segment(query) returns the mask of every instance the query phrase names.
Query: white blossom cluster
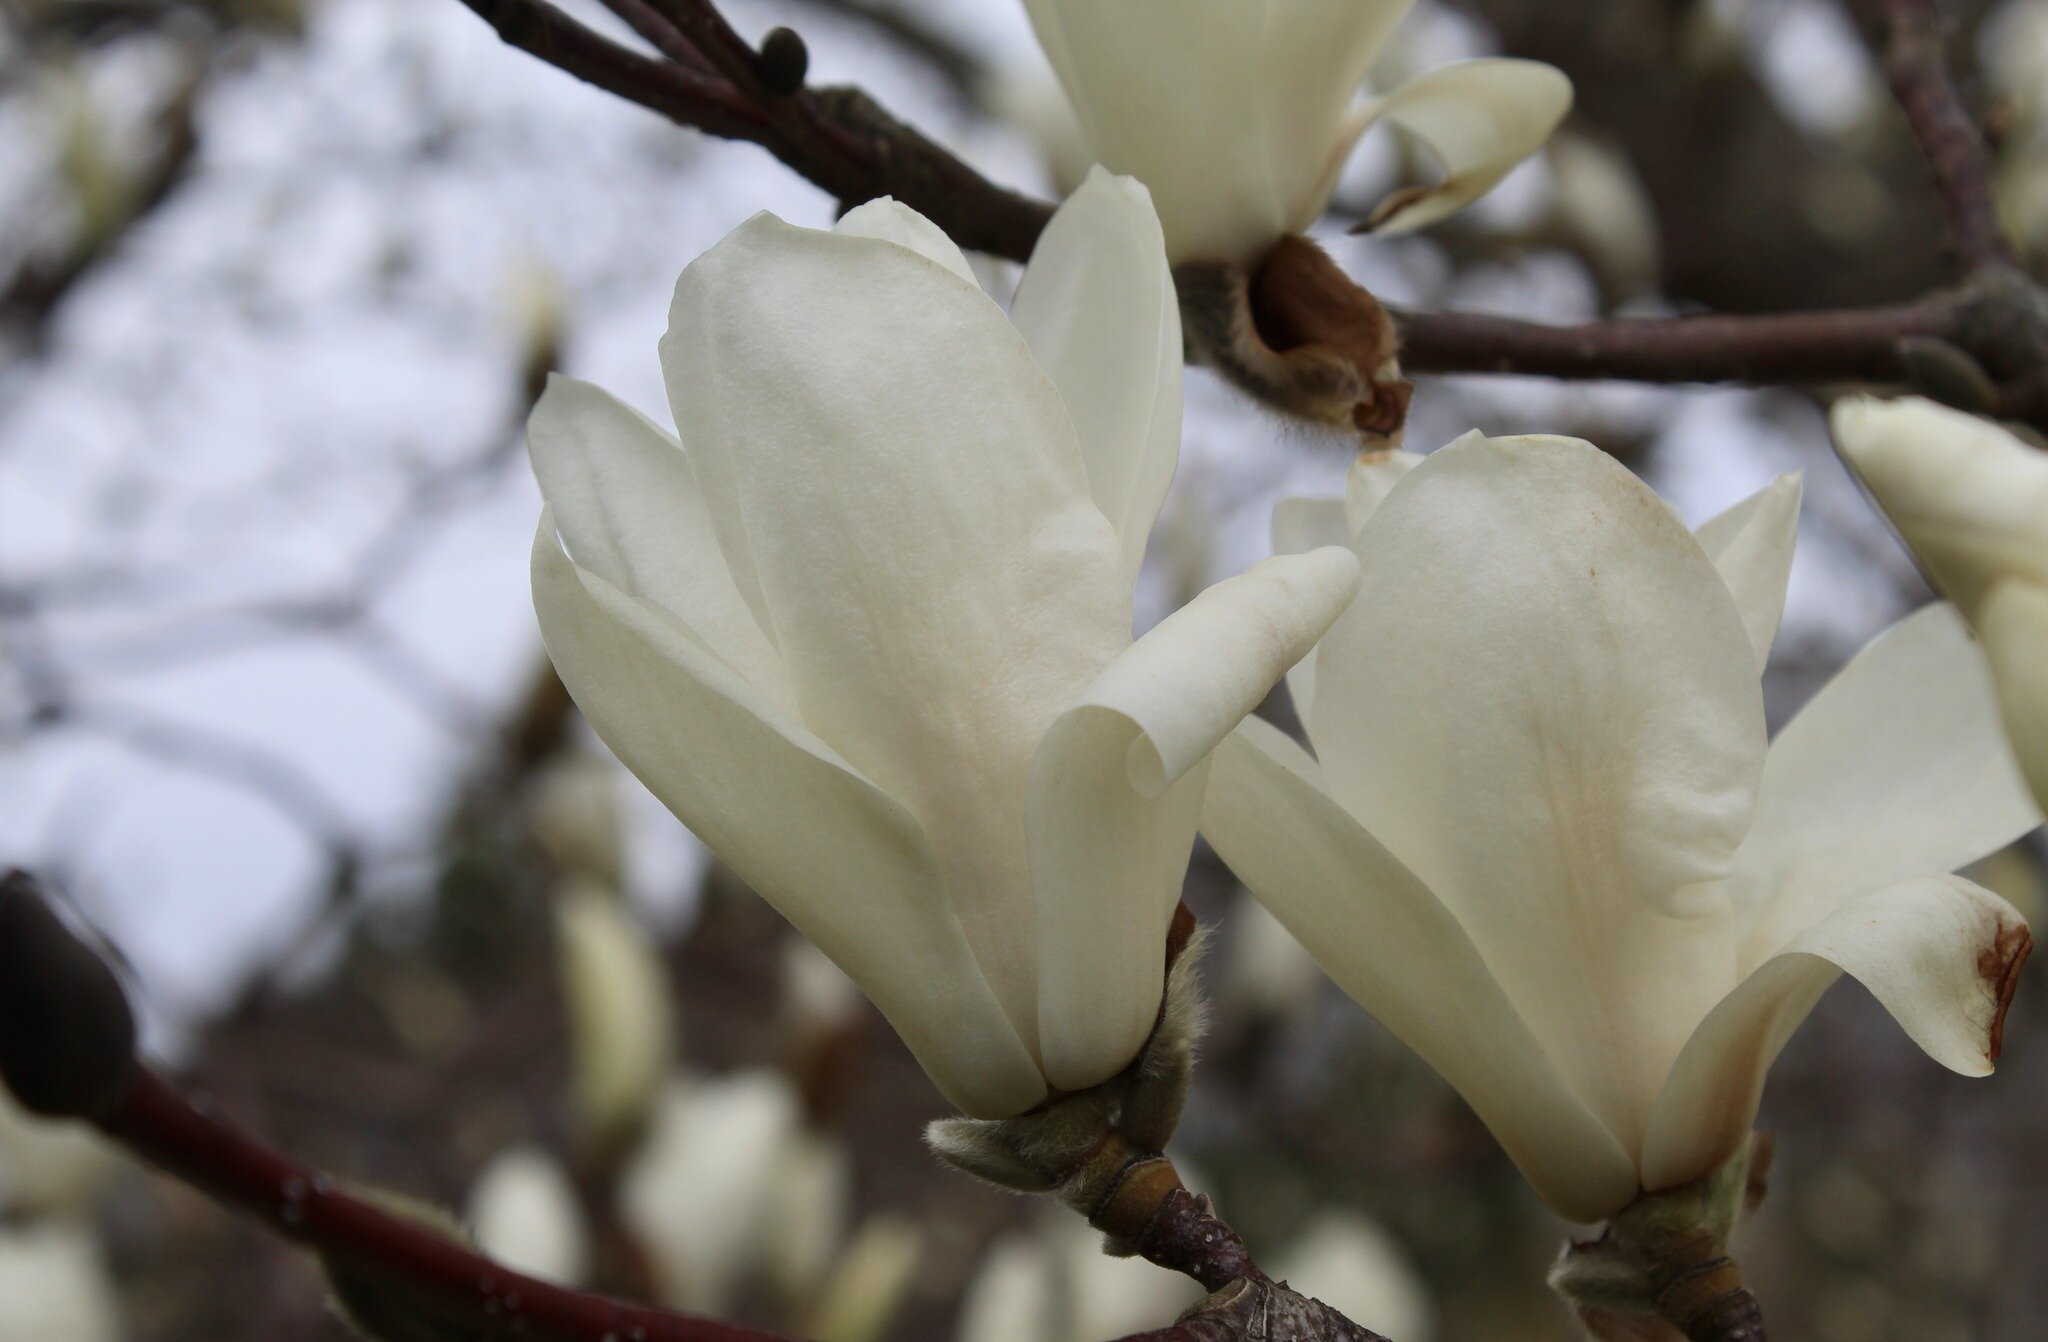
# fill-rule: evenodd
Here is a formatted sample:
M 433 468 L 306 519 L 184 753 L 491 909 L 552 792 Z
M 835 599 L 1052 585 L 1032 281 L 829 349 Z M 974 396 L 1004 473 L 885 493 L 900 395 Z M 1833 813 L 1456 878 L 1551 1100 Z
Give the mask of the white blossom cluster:
M 1003 1120 L 1116 1077 L 1139 1055 L 1159 1018 L 1168 929 L 1197 830 L 1334 980 L 1456 1085 L 1556 1211 L 1585 1222 L 1714 1173 L 1745 1146 L 1770 1063 L 1840 973 L 1857 977 L 1936 1061 L 1967 1075 L 1990 1071 L 2027 927 L 2009 904 L 1953 872 L 2032 830 L 2048 772 L 2048 462 L 1992 424 L 1919 405 L 1844 405 L 1837 434 L 1950 597 L 1877 639 L 1770 742 L 1759 680 L 1785 607 L 1801 488 L 1790 476 L 1693 531 L 1629 469 L 1578 439 L 1468 435 L 1434 452 L 1362 454 L 1341 499 L 1287 501 L 1274 516 L 1275 557 L 1201 593 L 1134 642 L 1133 583 L 1180 449 L 1182 340 L 1174 266 L 1215 260 L 1248 267 L 1320 214 L 1354 141 L 1384 118 L 1435 149 L 1445 176 L 1376 210 L 1382 228 L 1426 225 L 1477 197 L 1544 142 L 1571 100 L 1561 74 L 1523 61 L 1473 61 L 1427 72 L 1368 103 L 1353 93 L 1405 3 L 1208 0 L 1203 5 L 1034 0 L 1027 5 L 1096 167 L 1048 225 L 1007 313 L 938 226 L 890 199 L 861 204 L 827 232 L 757 215 L 684 270 L 660 349 L 674 432 L 589 384 L 556 379 L 532 417 L 529 444 L 546 503 L 532 557 L 535 604 L 554 664 L 597 732 L 633 773 L 875 1000 L 944 1093 L 970 1117 Z M 1307 743 L 1252 715 L 1285 676 Z

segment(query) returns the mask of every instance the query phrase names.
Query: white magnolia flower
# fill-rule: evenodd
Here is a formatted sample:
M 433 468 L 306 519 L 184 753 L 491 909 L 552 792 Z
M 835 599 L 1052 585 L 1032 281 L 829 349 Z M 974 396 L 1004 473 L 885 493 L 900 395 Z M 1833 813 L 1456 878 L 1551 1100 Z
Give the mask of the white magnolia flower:
M 570 1178 L 558 1162 L 540 1148 L 522 1146 L 500 1153 L 479 1175 L 470 1192 L 467 1212 L 479 1248 L 493 1259 L 517 1271 L 571 1287 L 583 1284 L 589 1272 L 590 1246 L 581 1205 Z
M 2013 747 L 2038 800 L 2048 807 L 2048 457 L 1994 423 L 1914 397 L 1887 402 L 1860 396 L 1837 403 L 1832 418 L 1835 440 L 1945 595 L 1959 607 L 1983 642 Z
M 978 288 L 959 250 L 924 218 L 889 200 L 855 209 L 830 233 L 758 215 L 693 264 L 679 282 L 661 355 L 683 443 L 591 385 L 554 380 L 530 422 L 531 449 L 547 505 L 532 561 L 536 606 L 554 664 L 600 735 L 649 788 L 873 997 L 947 1096 L 969 1115 L 1000 1118 L 1115 1074 L 1150 1032 L 1162 993 L 1164 941 L 1198 820 L 1209 752 L 1319 636 L 1355 589 L 1357 562 L 1341 548 L 1273 562 L 1213 588 L 1133 644 L 1133 580 L 1176 459 L 1182 338 L 1156 220 L 1139 185 L 1099 173 L 1061 209 L 1043 236 L 1009 317 Z
M 1355 96 L 1376 56 L 1412 0 L 1025 0 L 1034 26 L 1101 163 L 1141 179 L 1152 191 L 1174 261 L 1256 262 L 1283 233 L 1302 231 L 1321 215 L 1353 146 L 1369 127 L 1384 120 L 1414 135 L 1437 155 L 1445 174 L 1435 189 L 1397 193 L 1375 215 L 1381 231 L 1404 231 L 1437 222 L 1483 194 L 1544 141 L 1570 108 L 1572 88 L 1564 74 L 1542 63 L 1508 59 L 1473 60 L 1442 67 L 1366 102 Z
M 1552 1207 L 1578 1221 L 1607 1217 L 1637 1196 L 1704 1177 L 1736 1152 L 1751 1128 L 1766 1070 L 1791 1032 L 1843 970 L 1858 978 L 1933 1058 L 1966 1075 L 1989 1072 L 2027 927 L 2005 902 L 1950 872 L 2031 828 L 2037 819 L 2001 736 L 1984 663 L 1952 608 L 1935 606 L 1895 626 L 1850 663 L 1767 748 L 1759 675 L 1780 618 L 1796 529 L 1798 480 L 1786 478 L 1691 533 L 1643 483 L 1589 444 L 1561 438 L 1484 439 L 1474 434 L 1420 461 L 1360 462 L 1345 504 L 1293 502 L 1275 516 L 1283 548 L 1310 535 L 1352 535 L 1366 574 L 1359 596 L 1292 682 L 1316 757 L 1261 721 L 1247 721 L 1217 753 L 1204 829 L 1221 854 L 1347 991 L 1456 1085 Z

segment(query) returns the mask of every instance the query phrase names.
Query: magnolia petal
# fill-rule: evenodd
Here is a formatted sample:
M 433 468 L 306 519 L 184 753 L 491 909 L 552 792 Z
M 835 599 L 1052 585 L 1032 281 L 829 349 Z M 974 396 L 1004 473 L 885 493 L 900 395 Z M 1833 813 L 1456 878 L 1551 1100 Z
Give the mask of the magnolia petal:
M 1018 1113 L 1043 1098 L 1044 1080 L 976 962 L 946 897 L 926 840 L 905 810 L 703 648 L 669 614 L 574 565 L 560 547 L 552 518 L 544 513 L 533 555 L 534 598 L 542 632 L 559 674 L 597 733 L 625 764 L 726 862 L 864 988 L 949 1099 L 969 1114 L 994 1118 Z
M 1359 133 L 1383 119 L 1416 136 L 1434 152 L 1445 174 L 1435 187 L 1397 192 L 1376 209 L 1370 222 L 1381 234 L 1412 231 L 1444 219 L 1491 190 L 1510 170 L 1541 147 L 1571 108 L 1574 93 L 1568 76 L 1541 62 L 1503 58 L 1460 62 L 1423 74 L 1359 111 L 1355 124 Z
M 1026 873 L 1024 809 L 1032 754 L 1049 723 L 1129 644 L 1133 605 L 1119 539 L 1093 501 L 1072 425 L 1061 399 L 1000 307 L 955 274 L 893 243 L 803 229 L 759 215 L 691 265 L 680 281 L 662 355 L 686 445 L 735 573 L 749 565 L 763 618 L 782 652 L 805 725 L 920 821 L 982 968 L 1026 1039 L 1035 1019 L 1034 920 Z
M 1183 345 L 1179 309 L 1157 218 L 1142 184 L 1096 168 L 1082 187 L 1064 203 L 1042 233 L 1013 303 L 1011 316 L 1038 362 L 1059 390 L 1075 426 L 1093 498 L 1122 541 L 1126 571 L 1134 581 L 1151 531 L 1174 472 L 1180 442 Z
M 2039 807 L 2048 807 L 2048 589 L 2028 580 L 2015 578 L 1994 585 L 1982 604 L 1977 622 L 1996 687 L 2007 736 Z
M 1330 191 L 1332 160 L 1345 155 L 1356 137 L 1345 134 L 1353 101 L 1372 63 L 1390 33 L 1413 6 L 1414 0 L 1290 0 L 1247 7 L 1264 9 L 1258 60 L 1260 104 L 1248 111 L 1261 126 L 1274 198 L 1285 208 L 1287 228 L 1303 232 L 1324 212 Z
M 1421 454 L 1402 450 L 1360 452 L 1347 475 L 1344 503 L 1350 534 L 1356 536 L 1394 487 L 1426 458 Z M 1455 441 L 1461 443 L 1483 439 L 1484 435 L 1474 430 Z
M 1329 796 L 1316 763 L 1298 745 L 1268 724 L 1250 718 L 1217 749 L 1201 829 L 1223 859 L 1351 997 L 1437 1069 L 1471 1104 L 1547 1202 L 1573 1221 L 1597 1221 L 1629 1201 L 1637 1191 L 1634 1164 L 1615 1137 L 1572 1092 L 1507 998 L 1458 920 L 1412 873 Z
M 646 598 L 672 613 L 711 652 L 780 706 L 790 708 L 794 700 L 781 659 L 736 588 L 688 460 L 676 440 L 644 416 L 595 385 L 552 374 L 528 422 L 528 440 L 534 470 L 562 540 L 578 564 L 628 595 Z
M 1993 584 L 2009 573 L 2048 583 L 2048 457 L 1992 422 L 1915 397 L 1888 401 L 1854 396 L 1837 403 L 1830 415 L 1834 436 L 1843 453 L 1945 593 L 1970 616 Z
M 979 282 L 964 254 L 945 232 L 921 214 L 893 198 L 881 197 L 867 202 L 846 213 L 831 231 L 842 236 L 871 238 L 894 243 L 940 265 L 978 289 Z
M 1271 524 L 1271 544 L 1275 555 L 1301 554 L 1327 546 L 1350 546 L 1352 531 L 1340 500 L 1301 497 L 1281 499 L 1275 503 Z M 1312 651 L 1286 673 L 1286 680 L 1297 717 L 1305 723 L 1313 700 L 1316 651 Z
M 1753 1123 L 1767 1072 L 1788 1038 L 1844 970 L 1861 981 L 1923 1050 L 1943 1065 L 1965 1075 L 1987 1075 L 1997 1060 L 2004 1014 L 2031 941 L 2024 921 L 2005 901 L 1959 876 L 1920 876 L 1857 898 L 1794 937 L 1781 951 L 1758 967 L 1706 1018 L 1682 1052 L 1658 1100 L 1645 1145 L 1642 1182 L 1651 1191 L 1682 1184 L 1710 1172 L 1737 1149 Z
M 1922 873 L 1952 871 L 2002 847 L 2039 823 L 2032 802 L 2009 751 L 1985 661 L 1953 606 L 1929 606 L 1893 626 L 1862 651 L 1783 729 L 1769 750 L 1750 834 L 1738 855 L 1734 888 L 1755 919 L 1743 940 L 1744 970 L 1777 952 L 1788 939 L 1856 897 Z
M 1730 588 L 1755 648 L 1759 675 L 1765 666 L 1783 614 L 1796 543 L 1803 473 L 1793 472 L 1778 477 L 1771 485 L 1710 519 L 1697 530 L 1696 537 Z
M 1102 165 L 1142 180 L 1153 196 L 1172 261 L 1254 261 L 1289 227 L 1284 206 L 1273 194 L 1260 122 L 1262 5 L 1238 0 L 1027 0 L 1026 7 L 1037 35 L 1072 102 Z
M 1262 701 L 1289 666 L 1301 659 L 1349 602 L 1358 582 L 1358 563 L 1349 550 L 1330 547 L 1306 555 L 1275 558 L 1211 588 L 1155 627 L 1106 669 L 1049 731 L 1033 765 L 1029 807 L 1030 864 L 1038 908 L 1039 1042 L 1045 1073 L 1057 1088 L 1078 1089 L 1102 1081 L 1126 1065 L 1150 1032 L 1161 1002 L 1164 942 L 1199 818 L 1207 758 L 1218 742 Z
M 1688 887 L 1725 877 L 1746 831 L 1766 743 L 1752 644 L 1726 585 L 1673 511 L 1629 471 L 1587 443 L 1557 438 L 1468 439 L 1434 452 L 1388 495 L 1356 540 L 1365 575 L 1359 597 L 1319 647 L 1309 733 L 1334 796 L 1453 910 L 1571 1084 L 1628 1146 L 1638 1138 L 1656 1087 L 1692 1026 L 1735 980 L 1733 936 L 1721 921 L 1669 916 Z

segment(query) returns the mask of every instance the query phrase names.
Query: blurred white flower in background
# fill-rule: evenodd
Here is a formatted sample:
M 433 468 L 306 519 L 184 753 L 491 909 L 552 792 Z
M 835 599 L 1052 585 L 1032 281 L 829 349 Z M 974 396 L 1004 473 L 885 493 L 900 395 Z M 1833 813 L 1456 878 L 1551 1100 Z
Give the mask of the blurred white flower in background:
M 113 1342 L 123 1336 L 115 1283 L 107 1268 L 96 1237 L 83 1227 L 53 1223 L 0 1228 L 0 1342 Z
M 122 1160 L 118 1151 L 92 1128 L 82 1123 L 41 1119 L 26 1112 L 0 1087 L 0 1212 L 13 1217 L 83 1219 L 90 1216 Z
M 1321 215 L 1352 148 L 1368 128 L 1383 120 L 1413 135 L 1436 153 L 1444 173 L 1436 187 L 1399 191 L 1375 209 L 1373 220 L 1381 231 L 1404 231 L 1437 222 L 1481 195 L 1543 142 L 1571 107 L 1569 79 L 1549 65 L 1513 59 L 1476 60 L 1440 67 L 1365 103 L 1356 96 L 1375 58 L 1414 0 L 1351 0 L 1338 4 L 1280 0 L 1130 0 L 1109 6 L 1092 0 L 1026 0 L 1034 28 L 1071 101 L 1098 162 L 1144 181 L 1154 195 L 1172 260 L 1256 263 L 1282 234 L 1303 231 Z
M 1301 1293 L 1329 1304 L 1351 1319 L 1361 1321 L 1387 1337 L 1405 1342 L 1433 1342 L 1436 1334 L 1436 1305 L 1410 1256 L 1375 1220 L 1354 1211 L 1330 1210 L 1316 1214 L 1269 1267 L 1270 1274 Z
M 492 1160 L 477 1177 L 468 1197 L 467 1218 L 481 1252 L 516 1271 L 575 1288 L 586 1283 L 590 1267 L 590 1246 L 582 1206 L 570 1178 L 559 1162 L 538 1147 L 524 1146 L 507 1149 Z
M 1837 403 L 1831 419 L 1837 443 L 1944 595 L 1957 604 L 1983 641 L 2011 740 L 2038 800 L 2048 807 L 2048 455 L 1988 420 L 1912 397 L 1889 401 L 1857 396 Z
M 1287 1021 L 1311 1008 L 1326 977 L 1312 956 L 1267 908 L 1246 891 L 1233 900 L 1214 977 L 1218 1008 L 1232 1019 Z
M 1161 1000 L 1165 940 L 1199 813 L 1208 752 L 1328 626 L 1356 583 L 1356 561 L 1341 547 L 1270 563 L 1214 587 L 1133 644 L 1133 581 L 1174 465 L 1180 426 L 1181 338 L 1157 223 L 1141 186 L 1099 173 L 1063 206 L 1042 237 L 1014 304 L 1015 324 L 976 285 L 959 250 L 923 217 L 889 200 L 868 203 L 825 233 L 759 215 L 689 267 L 679 282 L 662 358 L 683 443 L 594 387 L 556 378 L 533 415 L 529 440 L 547 506 L 532 557 L 536 608 L 556 668 L 601 737 L 697 834 L 862 986 L 952 1101 L 976 1117 L 1010 1116 L 1057 1088 L 1089 1087 L 1123 1068 L 1150 1032 Z
M 554 898 L 559 966 L 571 1036 L 571 1100 L 584 1138 L 601 1148 L 630 1138 L 646 1120 L 676 1053 L 676 1010 L 660 950 L 617 892 L 574 878 L 557 890 Z
M 1193 1281 L 1140 1259 L 1113 1257 L 1103 1253 L 1101 1236 L 1076 1217 L 1064 1214 L 1048 1217 L 1035 1230 L 1001 1237 L 988 1248 L 965 1294 L 956 1333 L 956 1342 L 1097 1342 L 1166 1326 L 1205 1294 Z
M 1859 978 L 1927 1053 L 1965 1075 L 1989 1072 L 2027 929 L 2010 905 L 1951 873 L 2039 823 L 2000 729 L 1989 674 L 1953 608 L 1930 607 L 1883 634 L 1817 695 L 1767 750 L 1759 678 L 1783 609 L 1797 516 L 1798 480 L 1789 476 L 1692 533 L 1638 477 L 1590 444 L 1559 438 L 1486 439 L 1474 433 L 1425 459 L 1360 459 L 1345 501 L 1304 501 L 1275 513 L 1279 545 L 1349 537 L 1366 573 L 1358 600 L 1289 681 L 1316 756 L 1264 722 L 1250 719 L 1219 749 L 1203 833 L 1350 994 L 1457 1086 L 1551 1206 L 1576 1221 L 1604 1219 L 1637 1197 L 1710 1174 L 1747 1140 L 1767 1070 L 1794 1029 L 1844 969 Z
M 801 1280 L 832 1257 L 816 1248 L 822 1235 L 835 1253 L 843 1236 L 851 1173 L 842 1154 L 823 1153 L 802 1122 L 801 1101 L 787 1077 L 759 1069 L 723 1077 L 673 1080 L 661 1099 L 645 1141 L 626 1165 L 619 1192 L 621 1219 L 650 1259 L 662 1303 L 693 1313 L 722 1316 L 749 1285 L 769 1284 L 801 1296 L 818 1284 Z

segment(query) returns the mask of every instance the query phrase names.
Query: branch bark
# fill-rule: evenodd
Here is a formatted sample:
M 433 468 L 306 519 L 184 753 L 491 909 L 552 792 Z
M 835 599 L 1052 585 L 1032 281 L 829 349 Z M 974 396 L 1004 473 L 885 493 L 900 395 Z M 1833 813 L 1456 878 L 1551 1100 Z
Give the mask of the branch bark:
M 1869 0 L 1892 22 L 1894 83 L 1937 173 L 1958 252 L 1973 273 L 1966 285 L 1904 305 L 1781 315 L 1621 319 L 1558 327 L 1477 313 L 1397 313 L 1404 370 L 1419 373 L 1527 374 L 1560 378 L 1763 386 L 1863 382 L 1911 386 L 1976 410 L 2048 428 L 2048 299 L 2014 268 L 1991 206 L 1984 145 L 1948 77 L 1933 0 Z M 846 207 L 889 194 L 927 215 L 963 247 L 1018 261 L 1026 260 L 1053 207 L 996 185 L 854 88 L 801 89 L 784 97 L 768 97 L 751 72 L 752 54 L 706 0 L 608 0 L 671 59 L 645 57 L 575 23 L 544 0 L 463 0 L 515 47 L 684 125 L 761 145 Z M 1950 351 L 1983 395 L 1958 398 L 1947 379 L 1930 387 L 1914 341 L 1935 346 L 1936 364 Z
M 1863 0 L 1885 32 L 1882 53 L 1888 79 L 1932 173 L 1943 210 L 1951 246 L 1966 272 L 2016 264 L 2016 257 L 1999 219 L 1992 188 L 1992 163 L 1987 143 L 1956 87 L 1947 57 L 1945 24 L 1937 0 Z
M 152 1069 L 138 1063 L 117 1103 L 95 1120 L 104 1132 L 142 1158 L 339 1264 L 359 1266 L 398 1282 L 410 1291 L 407 1304 L 480 1337 L 519 1334 L 549 1342 L 783 1342 L 777 1335 L 722 1322 L 687 1317 L 556 1286 L 515 1272 L 351 1192 L 336 1180 L 276 1152 L 209 1112 Z

